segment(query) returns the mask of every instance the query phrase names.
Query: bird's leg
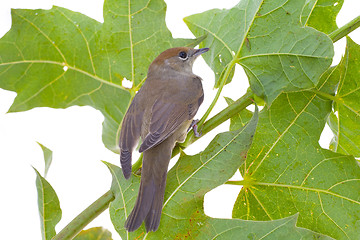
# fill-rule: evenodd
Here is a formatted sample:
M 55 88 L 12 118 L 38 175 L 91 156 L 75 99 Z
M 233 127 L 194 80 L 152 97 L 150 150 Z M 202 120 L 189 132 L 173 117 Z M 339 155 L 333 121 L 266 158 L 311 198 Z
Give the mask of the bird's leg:
M 200 121 L 197 119 L 195 120 L 193 120 L 188 130 L 189 132 L 192 128 L 193 129 L 195 137 L 200 137 L 201 135 L 201 131 L 199 134 L 198 129 L 197 123 Z

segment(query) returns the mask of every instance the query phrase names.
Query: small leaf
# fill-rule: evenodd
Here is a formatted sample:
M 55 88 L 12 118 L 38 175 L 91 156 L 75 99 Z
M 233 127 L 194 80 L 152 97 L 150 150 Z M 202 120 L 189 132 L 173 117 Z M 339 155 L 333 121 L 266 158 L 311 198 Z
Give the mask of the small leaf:
M 209 34 L 200 47 L 210 47 L 210 53 L 203 56 L 205 60 L 215 73 L 217 87 L 223 69 L 234 60 L 243 67 L 249 79 L 250 85 L 255 94 L 264 98 L 269 105 L 281 92 L 295 91 L 312 88 L 317 85 L 320 75 L 330 66 L 333 55 L 333 45 L 331 39 L 324 34 L 309 27 L 302 27 L 300 21 L 304 6 L 309 1 L 301 0 L 290 0 L 286 1 L 270 0 L 242 0 L 233 8 L 226 10 L 215 9 L 202 13 L 189 16 L 184 19 L 189 28 L 195 36 Z
M 343 4 L 344 0 L 310 0 L 306 5 L 303 12 L 302 17 L 302 23 L 306 23 L 305 24 L 327 34 L 331 33 L 338 28 L 336 22 L 336 18 Z
M 112 235 L 110 231 L 101 227 L 96 227 L 85 230 L 83 230 L 73 239 L 76 240 L 112 240 Z
M 331 101 L 310 92 L 300 92 L 281 94 L 269 108 L 265 107 L 262 111 L 259 118 L 259 125 L 245 163 L 240 170 L 244 179 L 242 188 L 233 209 L 233 217 L 250 220 L 271 220 L 284 218 L 299 212 L 297 226 L 307 228 L 320 233 L 328 235 L 336 239 L 357 239 L 360 234 L 359 222 L 360 216 L 360 168 L 353 157 L 343 155 L 321 148 L 318 141 L 328 116 L 331 111 Z M 319 91 L 333 91 L 333 87 L 328 86 L 325 78 L 324 85 L 319 86 Z
M 37 176 L 36 179 L 36 184 L 38 195 L 38 207 L 40 218 L 42 238 L 44 240 L 51 240 L 56 234 L 55 228 L 56 224 L 60 221 L 62 213 L 60 206 L 59 200 L 54 189 L 51 186 L 40 174 L 34 167 Z
M 206 39 L 207 35 L 202 35 L 204 36 L 201 36 L 193 40 L 193 41 L 186 45 L 184 46 L 194 48 Z
M 337 110 L 337 117 L 334 112 L 329 119 L 329 124 L 334 134 L 334 141 L 332 142 L 333 150 L 337 152 L 355 156 L 356 157 L 360 157 L 360 81 L 359 77 L 360 69 L 360 47 L 348 37 L 347 40 L 347 44 L 345 54 L 337 67 L 329 77 L 334 81 L 339 82 L 336 98 L 339 100 L 334 103 L 335 112 Z
M 48 171 L 52 162 L 52 151 L 43 145 L 41 143 L 37 142 L 41 148 L 43 152 L 45 164 L 44 177 L 46 178 Z

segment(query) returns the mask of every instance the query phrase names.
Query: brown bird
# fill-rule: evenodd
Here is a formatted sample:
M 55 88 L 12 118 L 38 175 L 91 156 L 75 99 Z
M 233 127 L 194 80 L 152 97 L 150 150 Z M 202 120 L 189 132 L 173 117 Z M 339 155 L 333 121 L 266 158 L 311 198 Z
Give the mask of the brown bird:
M 139 192 L 134 208 L 126 220 L 125 227 L 129 232 L 134 231 L 140 227 L 144 220 L 147 232 L 157 230 L 159 226 L 164 197 L 168 165 L 176 142 L 183 142 L 188 131 L 192 128 L 197 136 L 196 125 L 197 121 L 192 121 L 204 98 L 201 78 L 192 72 L 192 67 L 195 59 L 203 53 L 207 52 L 209 48 L 195 49 L 183 47 L 169 49 L 161 53 L 151 64 L 149 68 L 146 81 L 135 96 L 123 120 L 122 125 L 119 144 L 120 148 L 120 161 L 125 179 L 130 178 L 132 167 L 131 162 L 132 152 L 137 145 L 140 136 L 143 141 L 138 152 L 143 152 L 143 162 Z

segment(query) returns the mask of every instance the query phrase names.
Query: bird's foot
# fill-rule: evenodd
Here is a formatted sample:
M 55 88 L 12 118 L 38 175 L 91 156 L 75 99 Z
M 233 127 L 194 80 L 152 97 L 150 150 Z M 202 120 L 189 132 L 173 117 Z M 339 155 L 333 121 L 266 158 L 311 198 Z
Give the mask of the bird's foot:
M 193 120 L 188 130 L 189 132 L 192 128 L 193 129 L 195 137 L 200 137 L 201 135 L 201 130 L 199 134 L 198 129 L 197 123 L 200 121 L 197 119 L 195 120 Z
M 134 174 L 140 176 L 141 176 L 142 171 L 142 167 L 141 167 L 135 171 Z

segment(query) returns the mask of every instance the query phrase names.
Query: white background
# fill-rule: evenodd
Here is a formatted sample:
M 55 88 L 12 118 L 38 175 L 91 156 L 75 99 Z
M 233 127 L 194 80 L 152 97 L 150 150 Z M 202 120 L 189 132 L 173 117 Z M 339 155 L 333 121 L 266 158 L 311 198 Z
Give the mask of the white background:
M 37 196 L 35 184 L 35 173 L 31 166 L 35 166 L 43 175 L 44 165 L 42 152 L 36 141 L 42 143 L 53 151 L 53 162 L 48 174 L 48 180 L 58 194 L 62 210 L 62 219 L 57 226 L 57 232 L 61 229 L 79 213 L 109 189 L 111 182 L 111 176 L 106 167 L 100 160 L 104 160 L 119 166 L 119 156 L 106 149 L 102 144 L 101 136 L 103 116 L 100 112 L 89 107 L 72 107 L 64 109 L 37 108 L 26 112 L 16 113 L 6 113 L 14 100 L 16 93 L 0 89 L 0 220 L 2 232 L 1 239 L 41 239 L 39 217 L 37 209 Z M 99 0 L 88 1 L 82 0 L 18 0 L 8 1 L 0 0 L 0 38 L 11 28 L 11 21 L 10 8 L 50 9 L 52 5 L 64 7 L 87 15 L 103 23 L 102 9 L 103 1 Z M 221 1 L 211 0 L 166 0 L 168 6 L 166 22 L 174 37 L 189 38 L 193 37 L 182 20 L 186 16 L 215 8 L 229 8 L 236 4 L 239 0 L 225 0 Z M 207 194 L 205 198 L 205 213 L 213 217 L 230 218 L 232 207 L 240 188 L 240 186 L 221 186 Z M 212 100 L 216 91 L 212 89 L 214 82 L 214 76 L 203 60 L 199 58 L 194 66 L 194 72 L 204 79 L 205 100 L 197 116 L 200 118 Z M 222 96 L 231 97 L 236 100 L 245 92 L 248 86 L 247 79 L 241 68 L 237 67 L 235 76 L 232 83 L 224 88 Z M 358 0 L 346 0 L 337 19 L 337 23 L 340 27 L 360 14 L 360 4 Z M 194 154 L 204 149 L 218 131 L 226 131 L 229 123 L 225 122 L 219 129 L 207 135 L 185 151 L 189 154 Z M 87 227 L 103 226 L 111 231 L 114 239 L 121 239 L 113 228 L 107 211 L 104 212 Z M 336 55 L 333 64 L 337 64 L 344 52 L 345 41 L 343 39 L 335 44 Z M 331 138 L 329 129 L 323 134 L 320 144 L 326 149 Z M 225 100 L 221 97 L 211 116 L 226 106 Z M 349 35 L 359 44 L 360 42 L 360 29 Z M 235 174 L 234 179 L 240 179 L 239 174 Z

